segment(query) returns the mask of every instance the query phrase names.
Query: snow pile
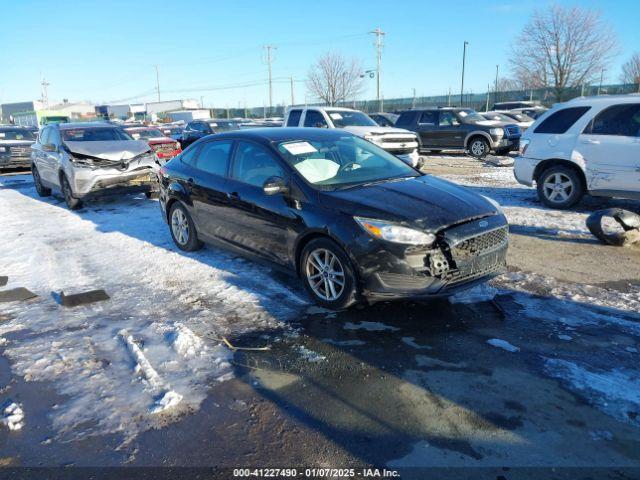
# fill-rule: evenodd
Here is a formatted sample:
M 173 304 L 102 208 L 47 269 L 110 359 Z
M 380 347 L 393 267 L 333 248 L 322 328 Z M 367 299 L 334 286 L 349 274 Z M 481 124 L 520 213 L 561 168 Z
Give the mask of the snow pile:
M 619 420 L 640 426 L 640 419 L 629 413 L 640 411 L 640 388 L 638 388 L 638 372 L 619 369 L 608 371 L 592 371 L 583 366 L 567 360 L 546 358 L 544 364 L 545 372 L 551 376 L 562 380 L 569 388 L 582 394 L 592 403 L 601 410 Z
M 0 179 L 0 209 L 21 214 L 7 216 L 0 231 L 0 244 L 12 254 L 0 256 L 0 272 L 10 273 L 12 281 L 37 293 L 40 298 L 28 303 L 15 302 L 2 304 L 7 320 L 0 324 L 0 336 L 11 340 L 2 347 L 14 373 L 29 381 L 51 382 L 64 401 L 50 413 L 53 427 L 65 441 L 85 436 L 118 433 L 128 442 L 140 432 L 163 425 L 183 414 L 197 410 L 213 384 L 232 378 L 231 353 L 215 339 L 225 336 L 236 336 L 255 331 L 288 330 L 288 319 L 295 317 L 308 306 L 303 292 L 278 282 L 266 268 L 213 248 L 187 254 L 176 249 L 155 201 L 129 196 L 116 200 L 92 203 L 79 212 L 70 212 L 58 198 L 36 199 L 30 178 L 24 176 L 26 187 L 15 188 L 16 177 Z M 104 288 L 112 300 L 63 310 L 51 297 L 51 291 L 76 291 Z
M 3 409 L 3 413 L 2 424 L 6 426 L 10 430 L 20 430 L 24 425 L 24 413 L 20 405 L 12 402 Z
M 515 346 L 511 344 L 505 340 L 499 339 L 491 339 L 487 340 L 488 344 L 501 349 L 514 353 L 520 351 L 520 348 Z

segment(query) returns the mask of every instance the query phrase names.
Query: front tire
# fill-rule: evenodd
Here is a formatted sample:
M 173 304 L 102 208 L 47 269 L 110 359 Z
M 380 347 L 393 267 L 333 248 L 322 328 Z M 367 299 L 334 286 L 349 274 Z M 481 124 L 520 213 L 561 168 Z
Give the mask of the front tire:
M 581 179 L 575 170 L 561 165 L 556 165 L 544 170 L 537 180 L 537 188 L 538 196 L 542 203 L 548 207 L 556 209 L 565 209 L 573 206 L 581 200 L 584 194 L 584 187 Z
M 68 180 L 65 174 L 61 174 L 61 187 L 64 198 L 67 205 L 70 210 L 76 210 L 82 207 L 82 201 L 74 197 L 72 189 Z
M 475 137 L 469 142 L 468 151 L 474 158 L 481 159 L 485 158 L 489 154 L 490 150 L 490 146 L 486 139 L 482 137 Z
M 357 288 L 356 278 L 348 256 L 335 242 L 327 238 L 318 238 L 308 243 L 304 248 L 301 255 L 300 272 L 306 290 L 316 303 L 323 307 L 334 310 L 338 310 L 347 308 L 356 302 Z
M 35 187 L 37 192 L 40 197 L 47 197 L 51 195 L 51 189 L 47 188 L 42 184 L 42 180 L 35 164 L 32 164 L 31 169 Z
M 181 204 L 177 202 L 170 207 L 169 223 L 171 234 L 174 242 L 178 248 L 184 251 L 195 251 L 201 249 L 204 244 L 198 239 L 196 229 L 193 221 L 186 208 Z

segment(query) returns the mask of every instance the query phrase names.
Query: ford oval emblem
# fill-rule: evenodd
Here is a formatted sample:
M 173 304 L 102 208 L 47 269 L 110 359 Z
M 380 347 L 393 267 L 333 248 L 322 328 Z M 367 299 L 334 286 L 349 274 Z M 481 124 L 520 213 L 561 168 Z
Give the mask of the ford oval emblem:
M 483 228 L 488 226 L 489 225 L 488 221 L 487 221 L 484 220 L 479 222 L 479 227 Z

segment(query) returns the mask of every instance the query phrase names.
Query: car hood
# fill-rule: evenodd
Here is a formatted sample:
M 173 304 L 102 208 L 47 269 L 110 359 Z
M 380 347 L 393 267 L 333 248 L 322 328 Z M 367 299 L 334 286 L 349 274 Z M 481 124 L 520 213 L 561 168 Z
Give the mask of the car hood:
M 320 195 L 331 198 L 321 198 L 321 202 L 327 207 L 336 208 L 346 214 L 404 223 L 428 231 L 435 232 L 446 227 L 474 219 L 494 215 L 499 213 L 494 205 L 482 196 L 456 184 L 428 175 L 408 179 L 392 180 L 384 183 L 325 192 Z
M 368 134 L 387 134 L 391 133 L 400 134 L 410 134 L 416 136 L 413 132 L 403 129 L 391 127 L 369 126 L 349 126 L 341 128 L 344 130 L 357 136 L 363 137 Z
M 34 142 L 34 140 L 6 140 L 0 139 L 0 146 L 31 146 Z
M 78 154 L 106 160 L 117 161 L 129 160 L 137 156 L 150 151 L 149 145 L 145 142 L 141 140 L 122 140 L 118 141 L 83 141 L 79 142 L 73 141 L 66 141 L 65 144 L 70 152 Z

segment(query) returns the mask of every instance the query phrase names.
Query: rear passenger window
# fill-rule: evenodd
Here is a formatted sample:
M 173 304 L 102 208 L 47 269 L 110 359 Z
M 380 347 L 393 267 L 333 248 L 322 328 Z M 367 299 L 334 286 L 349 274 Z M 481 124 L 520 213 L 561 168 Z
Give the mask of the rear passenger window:
M 197 145 L 191 146 L 184 151 L 180 155 L 180 160 L 185 163 L 195 168 L 195 160 L 197 156 L 197 152 L 201 149 L 199 144 Z
M 401 127 L 410 126 L 414 123 L 413 122 L 416 115 L 416 112 L 403 112 L 405 113 L 401 113 L 398 119 L 395 124 L 396 127 Z
M 535 129 L 534 133 L 559 134 L 563 134 L 580 118 L 592 107 L 586 106 L 582 107 L 577 107 L 565 108 L 554 113 L 546 119 Z
M 46 145 L 48 142 L 51 129 L 52 128 L 48 127 L 43 129 L 40 133 L 39 138 L 39 143 L 42 145 Z
M 212 141 L 203 144 L 198 153 L 195 167 L 199 170 L 212 174 L 222 176 L 226 175 L 230 154 L 232 141 Z
M 299 124 L 300 119 L 302 111 L 298 109 L 296 110 L 291 110 L 288 117 L 287 124 L 286 126 L 291 127 L 297 127 Z
M 588 125 L 584 133 L 598 135 L 626 136 L 633 137 L 640 137 L 640 104 L 624 104 L 612 106 L 599 113 Z
M 432 111 L 426 111 L 421 114 L 419 122 L 420 124 L 424 124 L 435 125 L 436 121 L 436 112 Z

